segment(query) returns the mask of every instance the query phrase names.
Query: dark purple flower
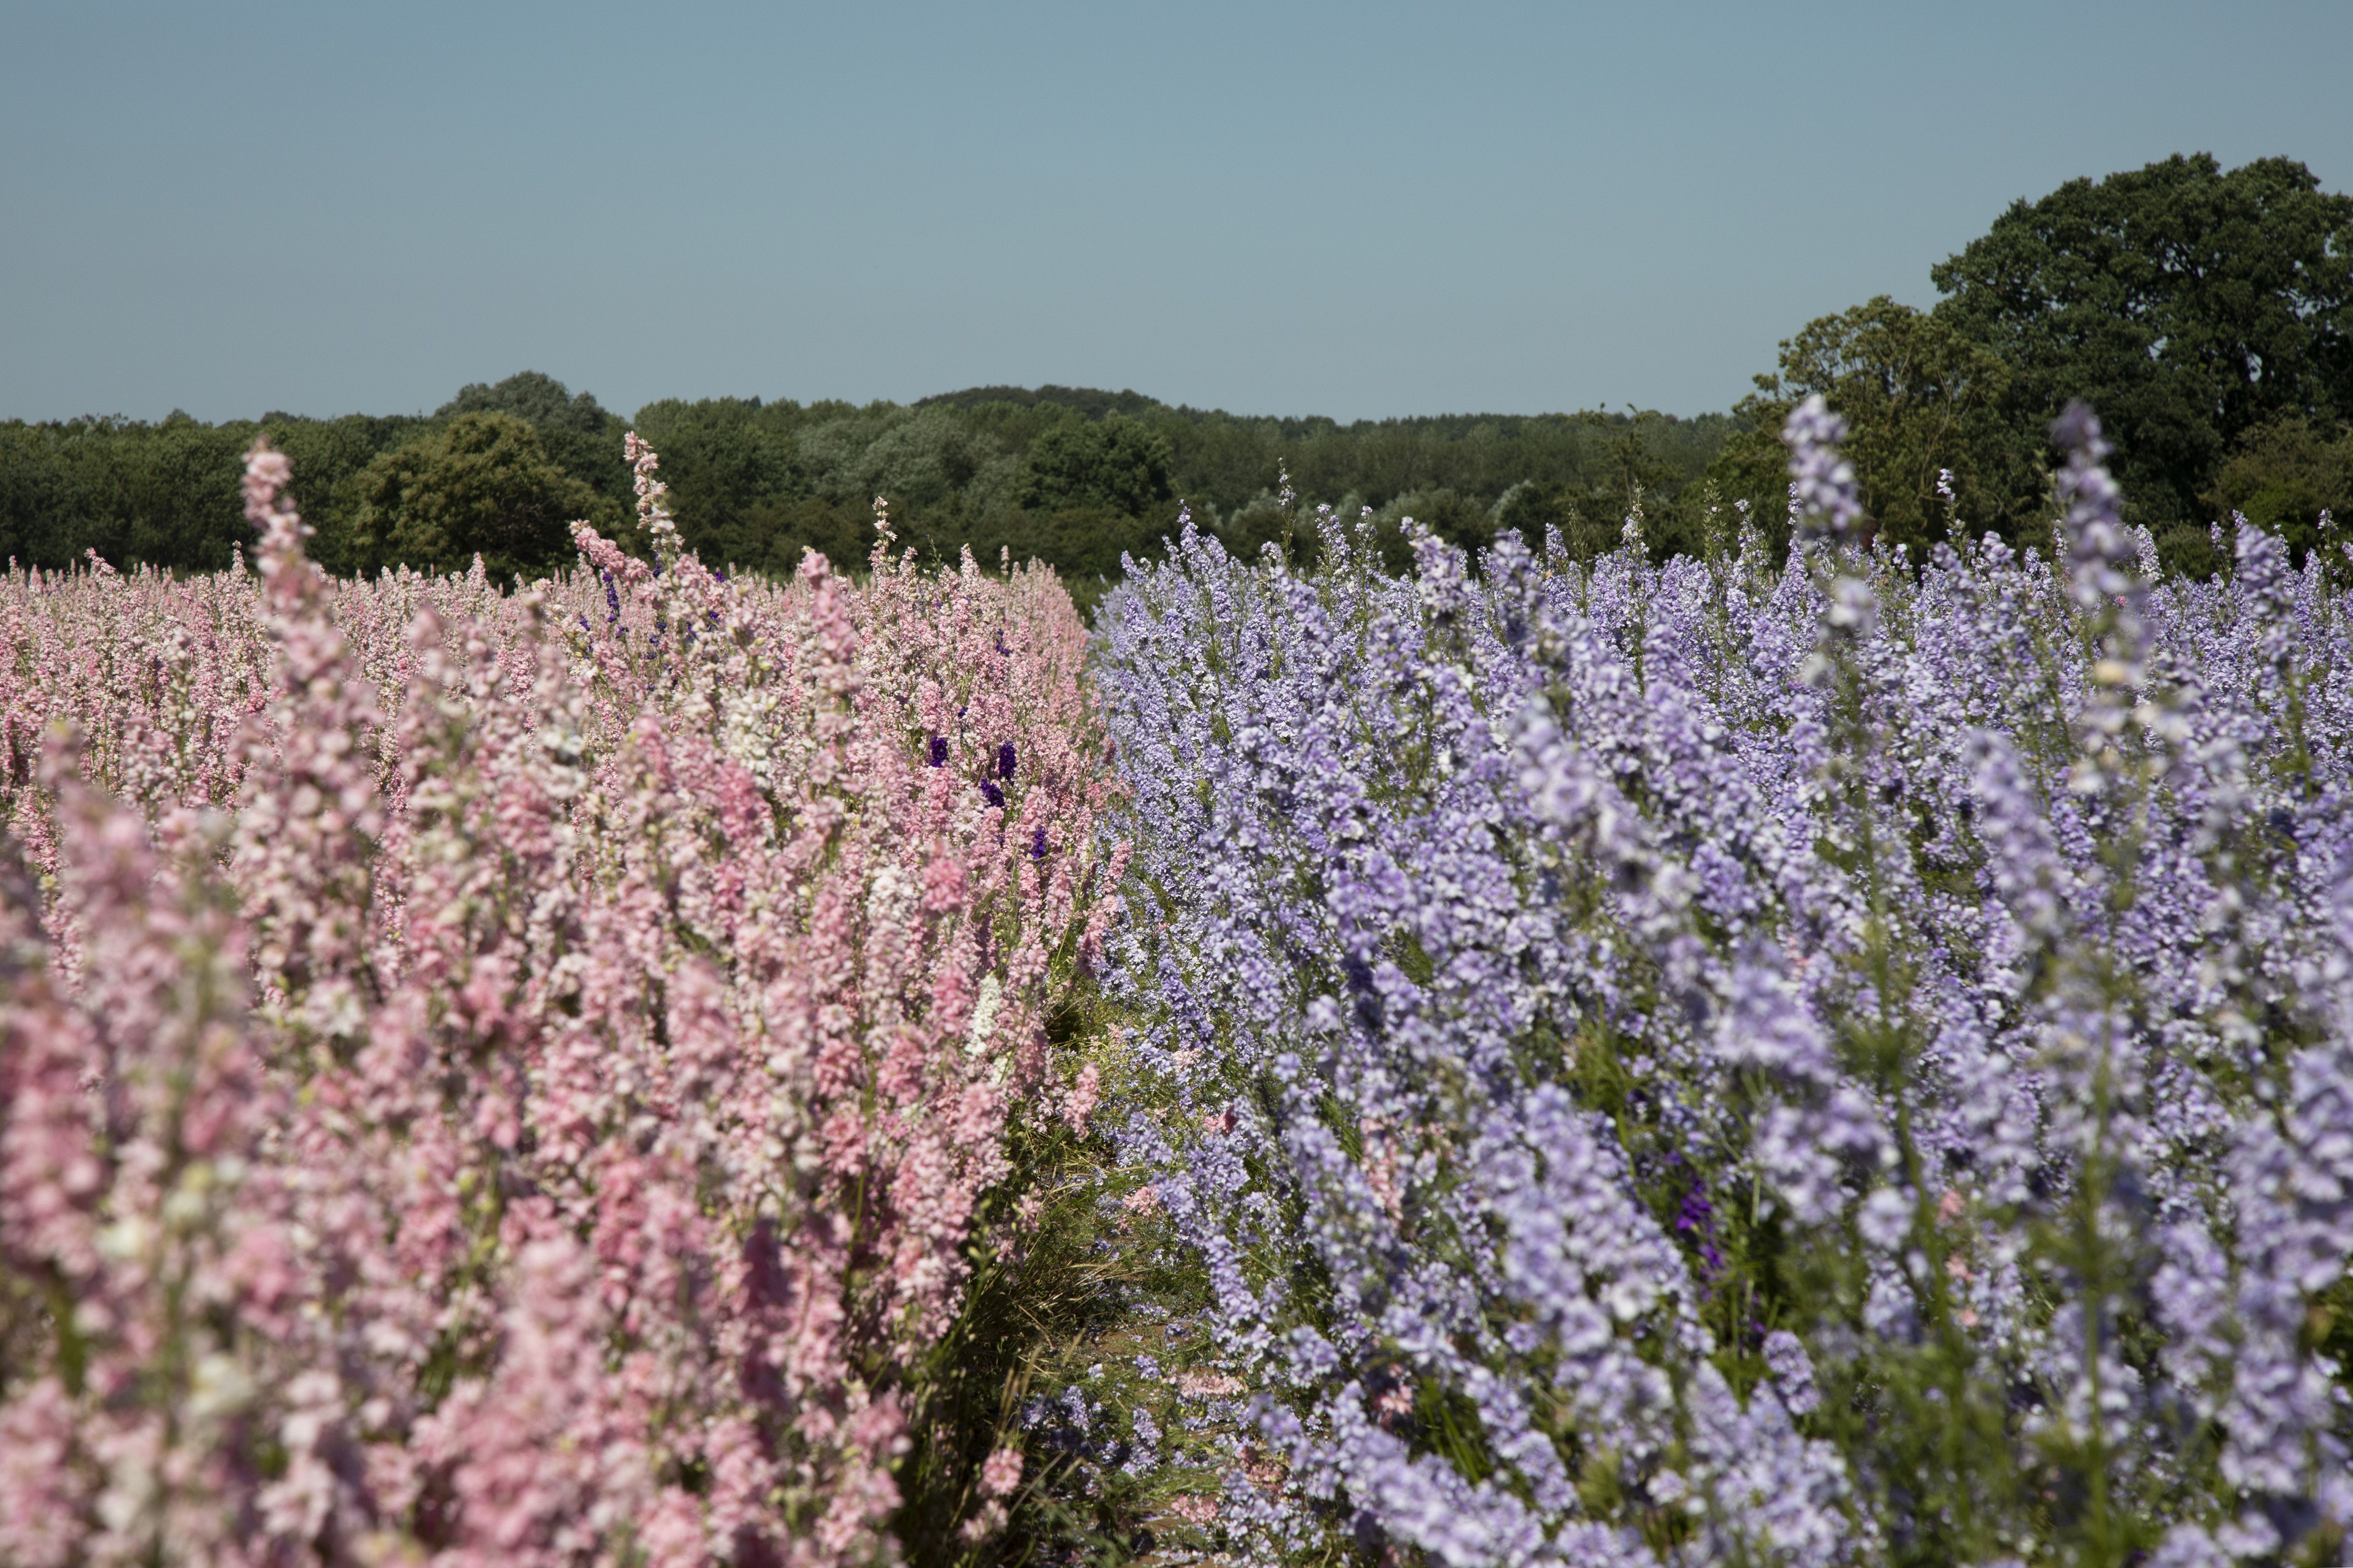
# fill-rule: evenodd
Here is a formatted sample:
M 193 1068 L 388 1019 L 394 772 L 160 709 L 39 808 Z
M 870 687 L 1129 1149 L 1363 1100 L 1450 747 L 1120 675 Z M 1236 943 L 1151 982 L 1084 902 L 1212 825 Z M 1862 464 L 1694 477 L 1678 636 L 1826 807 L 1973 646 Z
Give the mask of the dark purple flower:
M 1697 1243 L 1704 1264 L 1701 1281 L 1704 1288 L 1722 1273 L 1725 1260 L 1716 1242 L 1715 1212 L 1703 1187 L 1695 1183 L 1681 1202 L 1674 1223 L 1676 1231 Z
M 1034 830 L 1030 847 L 1030 855 L 1033 859 L 1042 860 L 1048 853 L 1047 835 L 1045 828 L 1041 826 Z
M 1001 789 L 992 781 L 983 779 L 978 786 L 984 797 L 991 807 L 1002 809 L 1006 804 L 1006 798 Z
M 1016 750 L 1009 741 L 1000 745 L 997 754 L 997 764 L 998 777 L 1009 781 L 1014 777 L 1017 763 Z
M 934 768 L 942 767 L 946 763 L 949 754 L 948 742 L 943 737 L 934 735 L 930 738 L 928 747 L 928 765 Z

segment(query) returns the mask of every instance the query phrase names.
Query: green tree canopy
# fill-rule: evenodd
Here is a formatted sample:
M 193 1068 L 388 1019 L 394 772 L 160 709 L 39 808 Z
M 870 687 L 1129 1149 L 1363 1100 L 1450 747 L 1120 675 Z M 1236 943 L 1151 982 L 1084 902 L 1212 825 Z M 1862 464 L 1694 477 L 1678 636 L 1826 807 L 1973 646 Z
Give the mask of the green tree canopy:
M 1893 539 L 1915 545 L 1944 535 L 1944 502 L 1936 491 L 1941 469 L 1953 472 L 1962 516 L 1971 523 L 2015 533 L 2031 515 L 2046 487 L 2037 467 L 2040 436 L 2021 436 L 2005 417 L 2010 370 L 1998 354 L 1964 336 L 1947 321 L 1882 296 L 1843 312 L 1817 319 L 1779 345 L 1778 373 L 1757 377 L 1757 390 L 1735 408 L 1745 427 L 1728 441 L 1709 471 L 1721 486 L 1765 509 L 1761 521 L 1771 531 L 1782 527 L 1787 458 L 1778 434 L 1790 410 L 1807 395 L 1821 394 L 1851 424 L 1846 453 L 1854 466 L 1866 513 Z
M 951 563 L 967 544 L 983 562 L 1038 556 L 1065 570 L 1082 600 L 1119 574 L 1123 553 L 1151 557 L 1174 531 L 1179 495 L 1203 527 L 1245 552 L 1285 538 L 1312 552 L 1308 511 L 1277 504 L 1280 472 L 1309 500 L 1373 508 L 1385 546 L 1403 554 L 1402 517 L 1410 514 L 1466 546 L 1487 542 L 1508 493 L 1515 526 L 1533 531 L 1589 516 L 1595 539 L 1610 543 L 1638 485 L 1654 552 L 1693 546 L 1692 484 L 1734 423 L 1723 413 L 1685 419 L 1654 412 L 1440 416 L 1340 424 L 1328 418 L 1247 416 L 1166 405 L 1134 392 L 980 387 L 909 405 L 724 398 L 647 404 L 632 423 L 659 450 L 683 537 L 707 559 L 783 574 L 812 547 L 845 567 L 865 560 L 875 538 L 871 503 L 879 490 L 890 498 L 897 539 L 926 558 Z M 49 567 L 73 564 L 91 547 L 115 563 L 217 569 L 250 534 L 238 495 L 240 458 L 260 427 L 295 461 L 294 499 L 319 532 L 314 554 L 332 570 L 360 573 L 407 558 L 395 533 L 419 544 L 416 566 L 470 564 L 472 540 L 398 500 L 435 460 L 456 462 L 448 439 L 370 465 L 464 418 L 496 416 L 523 422 L 549 464 L 611 504 L 557 508 L 558 513 L 625 521 L 630 499 L 620 421 L 543 374 L 468 386 L 433 416 L 311 419 L 280 413 L 214 426 L 180 416 L 153 425 L 118 419 L 0 424 L 0 552 Z M 528 556 L 491 544 L 483 553 L 501 566 L 535 570 Z
M 2353 428 L 2292 414 L 2249 431 L 2220 469 L 2205 499 L 2217 518 L 2238 511 L 2266 531 L 2282 536 L 2300 561 L 2306 551 L 2322 542 L 2321 518 L 2327 512 L 2339 530 L 2353 521 Z M 2346 564 L 2341 556 L 2330 563 L 2331 570 L 2342 572 Z
M 436 418 L 451 418 L 469 413 L 501 413 L 524 420 L 543 431 L 565 430 L 603 437 L 617 422 L 617 416 L 605 410 L 589 392 L 572 395 L 564 383 L 537 371 L 523 371 L 495 384 L 470 383 L 436 412 Z
M 1137 517 L 1172 498 L 1173 448 L 1166 437 L 1135 419 L 1113 413 L 1097 423 L 1069 419 L 1049 427 L 1032 441 L 1018 494 L 1021 505 L 1049 509 L 1097 508 Z
M 567 524 L 584 517 L 609 533 L 622 521 L 619 506 L 551 461 L 533 426 L 507 413 L 469 413 L 453 417 L 446 426 L 375 458 L 360 475 L 344 558 L 354 568 L 368 572 L 396 562 L 432 571 L 463 570 L 478 552 L 495 579 L 543 571 L 573 555 Z
M 2202 499 L 2224 457 L 2249 429 L 2291 413 L 2334 419 L 2353 416 L 2353 197 L 2324 192 L 2303 163 L 2264 158 L 2227 173 L 2208 153 L 2168 159 L 2098 181 L 2075 179 L 2036 203 L 2016 202 L 1982 237 L 1933 269 L 1939 320 L 2000 355 L 2012 372 L 2004 407 L 2013 430 L 2039 433 L 2072 397 L 2089 400 L 2117 445 L 2116 467 L 2130 504 L 2153 524 L 2204 522 Z

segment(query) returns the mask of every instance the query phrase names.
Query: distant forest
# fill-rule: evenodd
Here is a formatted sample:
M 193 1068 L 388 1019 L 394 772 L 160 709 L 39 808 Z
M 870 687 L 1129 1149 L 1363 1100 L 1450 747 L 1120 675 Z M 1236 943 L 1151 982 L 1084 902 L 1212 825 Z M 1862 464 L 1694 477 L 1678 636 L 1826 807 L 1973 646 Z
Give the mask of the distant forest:
M 1370 421 L 1254 417 L 1169 405 L 1133 392 L 987 386 L 901 405 L 721 398 L 654 402 L 628 422 L 544 374 L 526 372 L 492 385 L 471 384 L 430 416 L 312 419 L 280 414 L 211 426 L 177 414 L 157 424 L 101 418 L 0 426 L 0 550 L 26 563 L 66 567 L 91 549 L 112 563 L 219 569 L 246 533 L 237 491 L 240 458 L 259 429 L 288 453 L 319 560 L 345 574 L 394 564 L 461 569 L 479 552 L 496 574 L 538 572 L 571 554 L 565 527 L 575 516 L 623 535 L 631 495 L 620 437 L 633 427 L 657 448 L 682 535 L 710 563 L 785 574 L 812 547 L 839 564 L 861 563 L 874 540 L 873 500 L 885 498 L 901 542 L 948 560 L 967 545 L 989 565 L 1003 552 L 1050 562 L 1089 599 L 1128 553 L 1150 557 L 1175 531 L 1180 503 L 1231 549 L 1254 553 L 1294 525 L 1277 500 L 1282 474 L 1302 497 L 1373 510 L 1387 539 L 1401 550 L 1401 518 L 1418 517 L 1457 543 L 1484 543 L 1498 525 L 1598 522 L 1597 538 L 1611 543 L 1638 499 L 1662 549 L 1688 545 L 1684 494 L 1723 447 L 1734 421 L 1721 413 L 1690 420 L 1651 412 L 1444 416 Z
M 1304 503 L 1371 510 L 1390 557 L 1402 563 L 1406 517 L 1465 547 L 1513 528 L 1534 542 L 1550 529 L 1580 558 L 1617 544 L 1639 508 L 1642 540 L 1656 556 L 1719 547 L 1743 500 L 1777 545 L 1784 540 L 1782 422 L 1799 398 L 1820 392 L 1843 416 L 1870 524 L 1883 541 L 1921 552 L 1960 524 L 2038 546 L 2050 537 L 2050 422 L 2072 396 L 2089 399 L 2114 441 L 2130 520 L 2150 526 L 2169 565 L 2202 574 L 2228 568 L 2227 535 L 2211 525 L 2237 511 L 2287 538 L 2299 562 L 2353 506 L 2353 198 L 2324 191 L 2303 163 L 2268 158 L 2229 171 L 2199 153 L 2016 202 L 1985 235 L 1930 271 L 1942 300 L 1924 311 L 1882 297 L 1805 324 L 1734 410 L 1686 417 L 1650 411 L 1447 416 L 1343 423 L 1176 407 L 1131 391 L 989 386 L 898 405 L 723 398 L 650 403 L 628 421 L 538 372 L 467 386 L 430 416 L 146 423 L 103 417 L 0 425 L 0 554 L 48 569 L 75 565 L 90 550 L 115 564 L 217 570 L 247 535 L 237 492 L 240 458 L 259 429 L 289 453 L 318 558 L 334 571 L 465 568 L 479 554 L 501 582 L 572 559 L 566 523 L 582 517 L 632 544 L 622 432 L 633 426 L 658 449 L 682 535 L 709 563 L 770 574 L 790 573 L 809 548 L 854 568 L 872 548 L 874 498 L 885 497 L 899 540 L 928 558 L 1042 559 L 1060 569 L 1083 605 L 1175 531 L 1180 504 L 1235 553 L 1313 549 Z M 1303 509 L 1281 504 L 1284 475 Z

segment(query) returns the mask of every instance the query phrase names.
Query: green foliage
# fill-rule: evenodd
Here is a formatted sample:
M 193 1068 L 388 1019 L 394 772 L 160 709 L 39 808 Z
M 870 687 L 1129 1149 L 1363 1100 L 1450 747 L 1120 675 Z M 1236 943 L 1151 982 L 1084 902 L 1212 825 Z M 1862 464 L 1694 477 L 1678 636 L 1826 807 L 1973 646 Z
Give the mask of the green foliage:
M 1048 422 L 1058 420 L 1068 411 L 1091 421 L 1100 421 L 1113 414 L 1139 418 L 1166 407 L 1156 400 L 1127 389 L 1115 393 L 1099 389 L 1070 387 L 1049 384 L 1034 390 L 1001 384 L 963 390 L 920 400 L 917 406 L 952 408 L 970 413 L 999 409 L 1034 410 Z
M 610 534 L 622 521 L 619 507 L 551 461 L 533 426 L 510 414 L 481 412 L 459 415 L 441 428 L 374 459 L 356 480 L 357 505 L 339 552 L 348 567 L 367 572 L 398 562 L 430 571 L 464 570 L 479 553 L 494 581 L 538 574 L 571 557 L 570 521 L 586 518 Z
M 470 384 L 436 412 L 435 419 L 448 420 L 469 413 L 507 414 L 533 425 L 550 460 L 627 511 L 633 502 L 632 475 L 621 455 L 626 422 L 604 408 L 588 391 L 572 395 L 563 383 L 536 371 L 523 371 L 495 384 Z
M 2288 537 L 2299 554 L 2315 540 L 2318 510 L 2347 493 L 2337 433 L 2353 413 L 2353 197 L 2323 192 L 2305 164 L 2280 157 L 2224 172 L 2211 155 L 2178 156 L 2097 181 L 2075 179 L 2037 202 L 2016 202 L 1983 236 L 1930 271 L 1945 300 L 1925 313 L 1884 297 L 1815 320 L 1780 344 L 1778 372 L 1759 377 L 1707 471 L 1726 496 L 1746 499 L 1777 544 L 1786 530 L 1780 425 L 1799 399 L 1819 393 L 1850 422 L 1846 453 L 1855 468 L 1866 512 L 1883 535 L 1916 547 L 1943 537 L 1947 507 L 1936 489 L 1939 469 L 1954 473 L 1958 513 L 2018 542 L 2039 542 L 2050 517 L 2046 429 L 2069 399 L 2090 401 L 2114 442 L 2130 521 L 2149 525 L 2168 567 L 2200 574 L 2228 567 L 2206 524 L 2234 507 Z
M 1166 437 L 1128 416 L 1114 414 L 1099 422 L 1068 419 L 1042 432 L 1030 445 L 1025 471 L 1015 494 L 1026 509 L 1092 508 L 1139 517 L 1171 499 L 1172 447 Z
M 834 458 L 834 488 L 851 484 L 860 493 L 888 495 L 919 506 L 939 506 L 955 499 L 983 508 L 995 500 L 1013 475 L 1015 465 L 996 441 L 942 410 L 925 409 L 882 420 L 875 436 L 859 450 L 841 449 Z
M 53 571 L 79 564 L 90 549 L 115 564 L 145 563 L 177 570 L 219 570 L 228 565 L 237 546 L 250 542 L 239 483 L 243 456 L 257 433 L 266 428 L 301 468 L 294 486 L 297 503 L 314 518 L 329 509 L 335 486 L 414 421 L 349 419 L 330 422 L 290 421 L 279 415 L 215 426 L 176 414 L 155 425 L 98 417 L 35 425 L 0 425 L 0 553 Z
M 449 419 L 470 413 L 500 413 L 526 421 L 544 434 L 558 429 L 599 436 L 608 434 L 617 425 L 617 417 L 605 410 L 592 395 L 585 391 L 572 395 L 564 384 L 538 372 L 525 370 L 493 385 L 480 383 L 469 384 L 436 412 L 436 418 Z
M 2211 155 L 2177 156 L 2099 181 L 2075 179 L 2036 203 L 2016 202 L 1985 235 L 1931 272 L 1945 299 L 1935 313 L 1964 336 L 1999 354 L 2012 372 L 2002 406 L 2013 431 L 2037 436 L 2071 397 L 2089 400 L 2117 444 L 2116 470 L 2131 507 L 2150 525 L 2206 521 L 2202 500 L 2225 456 L 2254 427 L 2293 413 L 2327 419 L 2353 416 L 2353 197 L 2323 192 L 2306 165 L 2284 158 L 2262 159 L 2224 174 Z
M 1123 555 L 1149 558 L 1176 529 L 1178 500 L 1233 552 L 1253 557 L 1269 542 L 1303 556 L 1314 549 L 1314 529 L 1279 506 L 1272 489 L 1280 473 L 1345 499 L 1343 510 L 1371 506 L 1385 552 L 1402 563 L 1406 516 L 1426 523 L 1454 543 L 1476 547 L 1492 539 L 1505 496 L 1514 497 L 1513 522 L 1540 538 L 1545 524 L 1588 513 L 1606 520 L 1606 543 L 1614 544 L 1633 496 L 1641 494 L 1654 549 L 1696 539 L 1696 515 L 1682 498 L 1731 426 L 1722 415 L 1687 421 L 1659 414 L 1465 416 L 1368 422 L 1261 419 L 1166 405 L 1134 393 L 1050 387 L 972 389 L 906 406 L 724 399 L 660 402 L 639 411 L 635 426 L 660 452 L 682 535 L 707 557 L 768 572 L 790 570 L 807 548 L 854 563 L 871 547 L 871 500 L 884 494 L 902 543 L 945 563 L 968 547 L 984 565 L 1034 557 L 1056 565 L 1083 608 L 1121 574 Z
M 432 421 L 422 417 L 350 416 L 330 420 L 304 419 L 271 413 L 260 422 L 272 442 L 296 467 L 291 490 L 296 506 L 313 526 L 324 532 L 336 531 L 353 504 L 355 479 L 377 456 L 432 429 Z M 234 483 L 219 491 L 224 520 L 237 540 L 246 541 L 250 531 L 243 518 L 241 491 Z M 232 478 L 251 441 L 254 426 L 221 426 L 221 430 L 237 432 Z
M 1779 372 L 1756 378 L 1757 389 L 1735 408 L 1745 427 L 1729 438 L 1708 471 L 1729 492 L 1751 499 L 1776 543 L 1786 526 L 1787 454 L 1778 436 L 1789 411 L 1805 396 L 1818 393 L 1851 422 L 1846 455 L 1855 467 L 1865 511 L 1890 539 L 1917 547 L 1945 536 L 1947 508 L 1936 490 L 1940 470 L 1951 470 L 1961 513 L 2017 540 L 2033 524 L 2048 483 L 2039 466 L 2045 442 L 2014 427 L 2004 413 L 2011 375 L 2004 361 L 1936 314 L 1915 310 L 1883 295 L 1841 313 L 1818 318 L 1779 346 Z
M 887 497 L 901 542 L 944 563 L 968 547 L 985 565 L 1038 558 L 1060 569 L 1082 607 L 1176 530 L 1179 500 L 1232 551 L 1253 556 L 1270 542 L 1304 559 L 1316 546 L 1308 520 L 1279 507 L 1273 487 L 1286 469 L 1299 488 L 1372 510 L 1384 552 L 1402 566 L 1409 516 L 1464 548 L 1484 545 L 1500 525 L 1613 546 L 1638 499 L 1653 553 L 1699 548 L 1702 531 L 1693 483 L 1736 426 L 1721 414 L 1688 419 L 1655 413 L 1447 416 L 1358 422 L 1249 417 L 1165 405 L 1139 394 L 1053 387 L 973 389 L 911 405 L 724 398 L 648 404 L 630 423 L 657 448 L 684 542 L 709 560 L 776 575 L 791 572 L 810 549 L 854 570 L 872 549 L 872 500 Z M 522 485 L 521 471 L 553 468 L 609 505 L 561 502 L 574 515 L 610 519 L 629 505 L 629 475 L 619 452 L 624 422 L 543 374 L 469 385 L 429 417 L 263 420 L 206 426 L 180 416 L 155 426 L 116 419 L 0 426 L 0 549 L 50 568 L 69 565 L 93 546 L 114 563 L 217 569 L 248 534 L 236 482 L 242 454 L 260 427 L 294 459 L 296 501 L 318 531 L 317 557 L 338 572 L 470 561 L 470 538 L 501 570 L 542 564 L 549 475 Z M 524 460 L 515 430 L 499 453 L 452 454 L 445 433 L 465 417 L 521 421 L 535 437 L 543 461 Z M 396 492 L 424 481 L 427 449 L 450 468 L 439 500 L 406 502 Z M 505 523 L 458 517 L 500 489 L 523 509 Z
M 687 535 L 697 551 L 708 561 L 778 578 L 792 574 L 811 551 L 849 570 L 867 561 L 876 536 L 871 505 L 819 497 L 777 501 L 755 501 L 713 523 L 705 521 Z
M 984 565 L 1037 558 L 1059 568 L 1082 607 L 1176 530 L 1179 500 L 1231 550 L 1254 556 L 1266 542 L 1312 554 L 1315 532 L 1273 494 L 1286 469 L 1302 489 L 1372 509 L 1384 552 L 1401 566 L 1409 516 L 1466 548 L 1485 544 L 1497 527 L 1588 529 L 1609 545 L 1639 495 L 1653 551 L 1696 547 L 1696 515 L 1685 493 L 1734 425 L 1720 414 L 1689 420 L 1655 413 L 1449 416 L 1360 422 L 1252 417 L 1168 405 L 1136 393 L 1062 387 L 970 389 L 908 405 L 728 398 L 657 401 L 626 422 L 545 374 L 528 371 L 494 384 L 470 384 L 429 416 L 311 420 L 277 414 L 210 426 L 181 416 L 153 426 L 113 418 L 0 426 L 0 551 L 52 569 L 74 564 L 91 547 L 115 563 L 216 570 L 248 537 L 237 483 L 242 454 L 261 428 L 295 461 L 294 500 L 318 531 L 315 556 L 335 571 L 467 563 L 478 545 L 494 571 L 533 571 L 569 548 L 548 531 L 550 513 L 625 520 L 631 491 L 620 437 L 632 425 L 658 449 L 683 541 L 708 560 L 770 574 L 789 574 L 811 549 L 852 570 L 871 552 L 873 500 L 887 498 L 899 540 L 929 560 L 951 563 L 967 547 Z M 454 444 L 449 433 L 466 419 L 507 421 L 492 437 L 478 424 Z
M 1401 497 L 1448 489 L 1489 509 L 1515 485 L 1532 481 L 1621 520 L 1630 497 L 1628 479 L 1641 478 L 1651 510 L 1672 504 L 1705 467 L 1734 426 L 1724 414 L 1685 419 L 1655 412 L 1449 416 L 1338 425 L 1329 420 L 1248 420 L 1219 413 L 1174 409 L 1157 419 L 1176 451 L 1176 491 L 1201 509 L 1243 507 L 1269 489 L 1277 465 L 1287 470 L 1299 493 L 1321 496 L 1353 495 L 1379 510 Z
M 1702 516 L 1696 506 L 1683 504 L 1688 476 L 1650 440 L 1639 422 L 1609 441 L 1588 476 L 1550 483 L 1534 479 L 1524 481 L 1499 498 L 1493 519 L 1495 528 L 1517 531 L 1535 551 L 1543 549 L 1547 529 L 1556 533 L 1571 558 L 1584 563 L 1621 544 L 1629 520 L 1637 520 L 1648 552 L 1655 561 L 1678 553 L 1695 554 L 1703 551 Z M 1740 439 L 1736 429 L 1726 439 Z
M 2353 426 L 2323 423 L 2295 412 L 2249 430 L 2221 466 L 2205 500 L 2218 517 L 2239 512 L 2264 530 L 2285 539 L 2300 565 L 2306 552 L 2322 543 L 2321 516 L 2329 512 L 2341 542 L 2345 523 L 2353 522 Z M 2346 564 L 2340 555 L 2330 563 L 2336 569 Z
M 536 431 L 543 459 L 603 499 L 603 508 L 584 507 L 574 514 L 616 517 L 627 507 L 630 477 L 620 450 L 622 424 L 585 394 L 575 396 L 548 377 L 527 372 L 493 386 L 471 385 L 432 417 L 350 416 L 323 421 L 271 412 L 261 418 L 206 425 L 179 413 L 153 425 L 114 417 L 0 424 L 0 552 L 52 570 L 78 565 L 90 549 L 119 567 L 143 563 L 178 571 L 222 570 L 250 539 L 239 484 L 244 453 L 264 431 L 295 465 L 291 499 L 318 533 L 316 557 L 334 570 L 352 572 L 373 563 L 353 554 L 354 515 L 363 504 L 363 477 L 378 458 L 448 426 L 460 415 L 490 413 L 528 421 Z

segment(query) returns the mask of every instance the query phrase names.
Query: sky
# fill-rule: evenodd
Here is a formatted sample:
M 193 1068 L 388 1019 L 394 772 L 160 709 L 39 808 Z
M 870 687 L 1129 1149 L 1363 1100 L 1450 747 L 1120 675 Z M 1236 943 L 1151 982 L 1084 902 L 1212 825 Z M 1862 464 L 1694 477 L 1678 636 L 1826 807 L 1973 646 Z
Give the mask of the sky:
M 2324 3 L 1855 5 L 1254 3 L 559 5 L 0 3 L 0 419 L 430 411 L 465 384 L 537 368 L 625 413 L 658 397 L 909 399 L 981 384 L 1095 385 L 1243 413 L 1338 416 L 1651 406 L 1685 415 L 1730 406 L 1805 321 L 1881 294 L 1932 304 L 1929 273 L 2015 200 L 2183 152 L 2302 159 L 2329 190 L 2353 190 L 2353 4 Z

